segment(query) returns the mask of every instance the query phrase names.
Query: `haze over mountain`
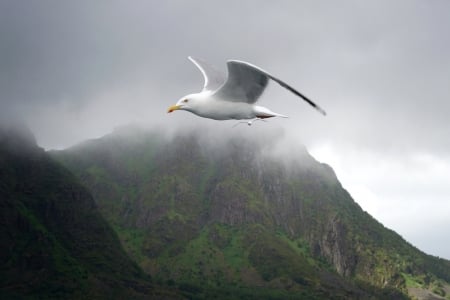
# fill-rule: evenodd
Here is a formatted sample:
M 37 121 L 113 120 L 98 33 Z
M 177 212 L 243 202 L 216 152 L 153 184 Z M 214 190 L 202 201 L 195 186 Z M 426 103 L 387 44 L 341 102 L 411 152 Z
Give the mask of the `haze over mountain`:
M 290 116 L 281 123 L 293 140 L 301 139 L 318 160 L 331 164 L 342 182 L 360 205 L 378 219 L 430 253 L 450 260 L 450 244 L 443 239 L 450 227 L 450 155 L 450 127 L 448 121 L 450 90 L 450 1 L 398 0 L 355 1 L 293 0 L 262 2 L 257 0 L 237 1 L 129 1 L 116 0 L 93 2 L 88 0 L 66 1 L 43 0 L 35 1 L 2 0 L 0 4 L 0 118 L 23 118 L 32 129 L 40 145 L 46 149 L 62 149 L 87 139 L 99 137 L 111 132 L 115 126 L 132 122 L 146 122 L 167 127 L 182 127 L 187 123 L 199 121 L 183 113 L 169 118 L 164 114 L 168 106 L 187 93 L 200 91 L 202 81 L 201 74 L 186 58 L 189 54 L 202 58 L 226 72 L 225 60 L 232 59 L 248 61 L 280 77 L 326 109 L 329 115 L 325 119 L 311 111 L 283 89 L 270 88 L 261 101 L 273 110 Z M 221 126 L 210 122 L 207 126 Z
M 91 192 L 101 212 L 118 234 L 124 247 L 132 258 L 159 283 L 179 288 L 187 295 L 199 297 L 239 297 L 259 299 L 263 296 L 283 299 L 287 297 L 365 299 L 407 299 L 407 295 L 427 299 L 443 299 L 450 294 L 450 262 L 421 252 L 393 231 L 385 227 L 360 208 L 342 186 L 329 166 L 319 163 L 301 146 L 286 150 L 280 136 L 283 132 L 234 131 L 232 135 L 202 129 L 192 130 L 188 128 L 172 135 L 162 129 L 146 130 L 132 126 L 120 129 L 102 138 L 88 141 L 63 151 L 52 151 L 51 155 L 72 171 Z

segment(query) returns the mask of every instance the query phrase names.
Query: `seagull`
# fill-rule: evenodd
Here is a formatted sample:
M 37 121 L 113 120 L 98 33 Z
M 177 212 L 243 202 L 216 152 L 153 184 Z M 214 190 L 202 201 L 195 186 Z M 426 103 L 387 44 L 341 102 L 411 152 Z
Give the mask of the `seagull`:
M 308 98 L 286 83 L 260 68 L 247 62 L 236 60 L 227 60 L 228 76 L 227 78 L 212 66 L 200 59 L 189 56 L 188 59 L 202 72 L 204 79 L 204 85 L 201 92 L 187 95 L 183 97 L 174 105 L 168 108 L 168 113 L 178 110 L 183 110 L 188 111 L 202 117 L 217 120 L 248 120 L 246 124 L 251 125 L 255 121 L 273 117 L 278 117 L 287 118 L 287 116 L 274 112 L 265 107 L 257 105 L 258 100 L 263 93 L 268 84 L 269 80 L 273 80 L 305 101 L 322 114 L 327 115 L 324 110 Z

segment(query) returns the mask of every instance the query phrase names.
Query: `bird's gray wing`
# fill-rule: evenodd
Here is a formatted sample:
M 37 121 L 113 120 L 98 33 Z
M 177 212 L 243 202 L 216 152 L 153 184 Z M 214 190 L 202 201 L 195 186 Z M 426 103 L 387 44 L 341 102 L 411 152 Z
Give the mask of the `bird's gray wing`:
M 234 60 L 227 61 L 228 75 L 226 82 L 216 91 L 215 95 L 225 100 L 236 102 L 245 102 L 251 104 L 255 103 L 262 94 L 268 83 L 269 78 L 265 72 L 254 66 L 248 63 Z
M 325 111 L 311 100 L 283 81 L 275 77 L 274 76 L 258 67 L 246 62 L 234 60 L 227 61 L 228 69 L 228 77 L 225 83 L 215 94 L 224 99 L 231 101 L 240 102 L 255 103 L 262 94 L 268 83 L 268 79 L 271 79 L 301 98 L 321 113 L 321 114 L 326 115 Z
M 189 56 L 188 58 L 191 62 L 195 64 L 201 72 L 204 78 L 204 84 L 203 91 L 207 90 L 210 91 L 214 91 L 216 90 L 225 83 L 225 78 L 224 74 L 217 70 L 212 66 L 204 61 L 200 59 Z

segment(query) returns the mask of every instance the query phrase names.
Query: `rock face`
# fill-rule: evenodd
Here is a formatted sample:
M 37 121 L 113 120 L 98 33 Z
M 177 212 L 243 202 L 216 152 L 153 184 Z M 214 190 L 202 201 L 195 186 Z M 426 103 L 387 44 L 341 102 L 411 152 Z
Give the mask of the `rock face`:
M 149 279 L 134 262 L 130 260 L 121 246 L 116 234 L 100 214 L 91 195 L 70 172 L 52 159 L 41 149 L 37 147 L 31 133 L 22 127 L 0 127 L 0 299 L 120 299 L 129 298 L 144 299 L 155 293 L 155 289 L 150 285 Z
M 407 286 L 426 278 L 423 288 L 429 288 L 430 284 L 446 285 L 450 280 L 450 265 L 448 261 L 428 256 L 413 247 L 394 232 L 386 228 L 361 209 L 342 187 L 331 168 L 314 160 L 303 147 L 293 148 L 289 153 L 277 154 L 273 135 L 257 138 L 243 135 L 231 137 L 221 136 L 212 142 L 187 131 L 171 139 L 165 139 L 162 132 L 151 132 L 133 128 L 114 133 L 101 139 L 89 141 L 67 150 L 51 154 L 74 172 L 93 194 L 101 212 L 117 231 L 125 248 L 144 269 L 158 280 L 169 283 L 194 294 L 210 291 L 231 292 L 249 298 L 246 290 L 256 286 L 273 297 L 282 299 L 286 297 L 365 299 L 399 299 L 406 298 Z
M 317 254 L 326 257 L 335 267 L 337 272 L 341 275 L 348 277 L 354 274 L 355 268 L 357 263 L 357 259 L 351 246 L 347 244 L 347 230 L 343 223 L 342 224 L 337 217 L 329 220 L 322 239 L 318 243 Z

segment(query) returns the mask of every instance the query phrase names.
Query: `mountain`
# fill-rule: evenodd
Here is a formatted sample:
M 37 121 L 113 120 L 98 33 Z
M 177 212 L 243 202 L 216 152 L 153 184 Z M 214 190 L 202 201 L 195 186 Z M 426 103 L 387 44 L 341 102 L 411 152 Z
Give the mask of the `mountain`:
M 172 294 L 162 291 L 150 284 L 150 277 L 143 272 L 136 263 L 131 260 L 123 249 L 116 234 L 101 215 L 89 191 L 67 170 L 36 145 L 33 135 L 26 128 L 14 125 L 0 127 L 0 299 L 136 299 L 171 298 Z
M 50 154 L 74 173 L 92 193 L 101 212 L 117 233 L 126 251 L 155 281 L 168 287 L 177 287 L 189 298 L 258 299 L 405 299 L 412 297 L 420 299 L 450 299 L 450 262 L 421 252 L 393 231 L 386 228 L 367 213 L 363 211 L 342 186 L 329 166 L 319 163 L 301 146 L 277 147 L 282 142 L 277 131 L 260 135 L 235 131 L 230 135 L 199 130 L 186 130 L 173 136 L 163 130 L 146 130 L 128 126 L 102 138 L 88 141 L 63 151 L 54 151 Z

